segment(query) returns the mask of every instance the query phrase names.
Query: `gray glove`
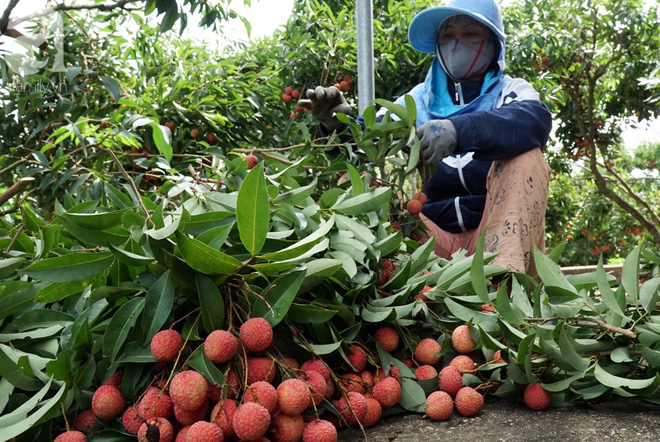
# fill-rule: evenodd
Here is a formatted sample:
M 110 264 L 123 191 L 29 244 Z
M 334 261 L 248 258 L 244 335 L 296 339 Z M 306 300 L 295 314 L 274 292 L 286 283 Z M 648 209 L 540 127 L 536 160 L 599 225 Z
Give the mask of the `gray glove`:
M 453 153 L 457 146 L 456 131 L 452 122 L 447 119 L 436 119 L 428 122 L 419 127 L 416 132 L 419 139 L 423 158 L 425 164 L 434 164 Z
M 342 93 L 336 87 L 328 87 L 318 86 L 314 89 L 308 89 L 306 92 L 307 99 L 300 99 L 297 104 L 302 107 L 308 109 L 312 112 L 312 116 L 324 126 L 331 131 L 341 127 L 343 123 L 338 120 L 334 114 L 337 113 L 351 114 L 351 107 L 347 102 Z

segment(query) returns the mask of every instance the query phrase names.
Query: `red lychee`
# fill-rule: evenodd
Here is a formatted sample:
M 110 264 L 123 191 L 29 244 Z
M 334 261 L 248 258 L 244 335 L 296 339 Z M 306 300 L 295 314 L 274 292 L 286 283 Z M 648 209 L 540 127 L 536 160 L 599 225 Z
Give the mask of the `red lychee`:
M 484 403 L 484 399 L 482 395 L 472 387 L 466 387 L 461 388 L 456 395 L 455 400 L 455 405 L 458 412 L 464 416 L 473 416 L 478 414 L 482 410 Z
M 273 333 L 272 326 L 265 319 L 257 317 L 258 318 L 251 318 L 242 324 L 239 331 L 239 337 L 244 346 L 250 351 L 257 352 L 265 350 L 271 343 L 273 339 Z
M 452 359 L 449 365 L 454 366 L 459 369 L 461 373 L 473 373 L 475 364 L 473 360 L 469 356 L 465 355 L 458 355 Z
M 137 435 L 139 429 L 144 422 L 143 418 L 139 417 L 137 410 L 139 403 L 134 406 L 129 407 L 122 416 L 122 424 L 125 429 L 131 434 Z
M 203 421 L 208 416 L 209 405 L 208 401 L 204 401 L 202 406 L 196 410 L 190 411 L 185 410 L 176 405 L 173 407 L 174 415 L 176 419 L 180 424 L 184 426 L 188 426 L 200 421 Z
M 245 159 L 247 162 L 247 169 L 250 170 L 256 166 L 258 164 L 259 160 L 255 155 L 251 154 L 250 154 L 246 156 Z
M 208 143 L 212 144 L 216 142 L 217 139 L 214 133 L 207 133 L 206 135 L 206 139 Z
M 300 91 L 298 90 L 292 90 L 291 93 L 292 98 L 294 99 L 298 99 L 300 95 Z
M 210 361 L 217 364 L 221 364 L 226 362 L 233 358 L 237 351 L 239 346 L 238 341 L 233 334 L 225 330 L 215 330 L 208 335 L 204 344 L 204 353 Z
M 279 408 L 282 413 L 289 415 L 294 415 L 301 414 L 308 406 L 310 400 L 309 389 L 306 383 L 299 379 L 291 378 L 282 382 L 277 388 L 277 392 Z
M 380 403 L 375 399 L 371 398 L 367 398 L 367 411 L 364 418 L 361 421 L 362 425 L 366 427 L 371 427 L 375 425 L 380 419 L 382 414 L 382 407 Z
M 160 331 L 154 336 L 151 342 L 151 350 L 155 358 L 163 362 L 169 362 L 175 360 L 184 343 L 183 339 L 179 332 L 170 329 Z
M 297 442 L 301 440 L 305 425 L 304 421 L 301 415 L 290 416 L 282 413 L 278 413 L 274 415 L 271 421 L 272 438 L 274 442 Z
M 193 138 L 198 138 L 200 133 L 198 129 L 192 129 L 190 132 L 190 136 Z
M 494 354 L 492 359 L 493 359 L 492 363 L 504 363 L 504 362 L 501 357 L 501 350 L 497 350 Z
M 355 392 L 350 392 L 344 397 L 340 398 L 337 404 L 338 410 L 342 417 L 346 420 L 348 424 L 355 424 L 364 419 L 367 412 L 367 400 L 362 394 Z
M 174 133 L 175 125 L 175 123 L 173 122 L 166 122 L 165 125 L 170 130 L 172 134 Z
M 140 416 L 145 419 L 157 417 L 161 417 L 167 419 L 171 417 L 173 410 L 173 402 L 168 394 L 152 386 L 144 395 L 138 405 L 137 409 Z
M 432 420 L 437 421 L 447 420 L 452 416 L 454 404 L 449 394 L 443 391 L 435 391 L 429 395 L 426 401 L 425 408 L 426 415 Z
M 75 431 L 71 430 L 61 434 L 54 439 L 54 442 L 86 442 L 87 440 L 86 435 L 79 431 Z
M 427 202 L 427 196 L 422 192 L 417 192 L 412 196 L 413 200 L 417 200 L 424 204 Z
M 347 357 L 356 372 L 361 372 L 366 368 L 367 360 L 367 356 L 361 348 L 356 346 L 350 346 L 349 349 L 351 353 Z
M 121 385 L 123 377 L 123 373 L 119 371 L 114 373 L 104 382 L 103 381 L 103 385 L 111 385 L 119 389 Z
M 374 386 L 372 390 L 373 396 L 383 407 L 390 407 L 399 402 L 401 395 L 401 387 L 398 381 L 393 377 L 388 376 L 382 380 L 378 381 Z
M 451 365 L 446 367 L 441 370 L 438 376 L 438 386 L 440 390 L 445 392 L 453 396 L 462 388 L 462 375 L 459 369 Z
M 337 442 L 337 429 L 332 423 L 326 420 L 318 420 L 307 423 L 303 433 L 303 442 Z
M 372 387 L 375 383 L 374 374 L 368 371 L 364 371 L 360 373 L 361 380 L 362 378 L 363 383 L 370 387 Z
M 101 419 L 108 419 L 116 417 L 124 410 L 126 403 L 118 388 L 110 385 L 102 385 L 95 392 L 92 399 L 92 409 L 94 414 Z
M 422 212 L 423 205 L 421 201 L 413 199 L 413 200 L 408 201 L 407 205 L 406 206 L 406 210 L 412 215 L 417 215 Z
M 91 409 L 87 409 L 79 412 L 76 417 L 73 424 L 74 429 L 84 433 L 88 431 L 97 421 L 93 411 Z
M 377 330 L 374 336 L 376 341 L 385 351 L 390 352 L 395 351 L 399 344 L 399 336 L 397 332 L 394 328 L 385 326 L 387 327 L 382 327 Z
M 232 420 L 232 426 L 237 437 L 246 441 L 258 439 L 264 435 L 269 428 L 271 419 L 270 414 L 266 408 L 254 402 L 249 402 L 241 405 L 236 411 Z
M 418 380 L 424 380 L 433 379 L 438 376 L 438 372 L 433 366 L 429 365 L 423 365 L 415 370 L 414 374 Z
M 461 325 L 456 328 L 452 333 L 451 337 L 452 345 L 457 352 L 463 354 L 469 353 L 476 347 L 476 343 L 472 338 L 470 334 L 470 329 L 468 325 Z
M 258 381 L 248 386 L 244 394 L 243 399 L 244 402 L 256 402 L 263 406 L 268 410 L 270 414 L 273 414 L 277 406 L 278 400 L 278 394 L 276 389 L 270 383 L 263 381 Z
M 174 438 L 174 431 L 170 422 L 163 418 L 154 418 L 142 424 L 137 434 L 139 442 L 153 442 L 156 440 L 159 442 L 171 442 Z M 159 439 L 155 439 L 147 436 L 148 432 L 151 433 L 155 430 L 149 430 L 149 427 L 157 427 L 159 436 Z
M 326 381 L 330 378 L 330 374 L 329 370 L 323 362 L 317 359 L 307 360 L 301 365 L 300 369 L 306 372 L 311 371 L 317 371 L 323 376 Z
M 306 372 L 301 373 L 301 379 L 307 383 L 311 393 L 310 399 L 308 407 L 312 407 L 314 405 L 319 405 L 322 401 L 325 395 L 327 387 L 327 383 L 321 374 L 316 371 L 312 371 Z M 330 380 L 328 382 L 332 383 Z
M 266 357 L 259 357 L 255 358 L 248 358 L 247 364 L 248 366 L 247 383 L 251 384 L 258 381 L 265 381 L 269 383 L 273 381 L 276 371 L 275 365 L 274 361 Z
M 539 411 L 546 410 L 549 406 L 552 400 L 551 394 L 543 388 L 540 383 L 533 383 L 526 386 L 524 393 L 524 400 L 529 408 L 535 411 Z
M 284 102 L 287 103 L 291 102 L 293 98 L 292 95 L 288 94 L 284 93 L 286 94 L 281 95 L 283 96 L 281 97 Z
M 236 401 L 232 399 L 227 399 L 217 403 L 211 413 L 211 421 L 221 429 L 225 438 L 229 438 L 235 435 L 232 425 L 233 417 L 237 409 Z
M 170 396 L 174 404 L 187 411 L 192 411 L 200 408 L 207 399 L 207 382 L 203 375 L 193 370 L 188 370 L 177 373 L 173 378 L 170 385 Z
M 349 373 L 342 375 L 339 379 L 340 384 L 347 392 L 354 391 L 362 394 L 367 393 L 361 376 L 357 374 L 353 373 Z
M 428 365 L 435 365 L 442 358 L 439 356 L 434 355 L 441 351 L 441 347 L 439 343 L 433 339 L 429 338 L 425 338 L 419 343 L 415 349 L 414 356 L 415 359 L 418 363 Z
M 200 421 L 191 425 L 187 433 L 186 442 L 223 442 L 224 438 L 222 430 L 216 425 L 212 423 L 204 421 Z

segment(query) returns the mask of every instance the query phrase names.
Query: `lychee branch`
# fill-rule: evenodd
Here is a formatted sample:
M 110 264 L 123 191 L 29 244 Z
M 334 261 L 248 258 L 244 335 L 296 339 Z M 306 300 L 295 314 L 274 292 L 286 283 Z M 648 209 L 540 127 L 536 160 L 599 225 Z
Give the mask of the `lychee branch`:
M 591 318 L 579 317 L 574 317 L 564 318 L 557 316 L 553 317 L 543 318 L 522 318 L 526 321 L 531 322 L 539 322 L 544 323 L 556 320 L 566 320 L 573 321 L 566 324 L 572 326 L 601 329 L 611 332 L 621 334 L 632 339 L 636 339 L 637 334 L 630 329 L 626 329 L 610 325 L 604 321 Z

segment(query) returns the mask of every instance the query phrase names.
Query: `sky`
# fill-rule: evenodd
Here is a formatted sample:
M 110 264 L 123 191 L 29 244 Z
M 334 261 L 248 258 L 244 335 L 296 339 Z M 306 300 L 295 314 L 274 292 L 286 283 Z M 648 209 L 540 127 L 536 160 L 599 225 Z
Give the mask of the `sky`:
M 210 34 L 208 30 L 197 27 L 193 20 L 189 21 L 188 29 L 184 33 L 184 37 L 188 37 L 210 45 L 214 47 L 220 47 L 230 41 L 257 39 L 271 34 L 279 27 L 285 24 L 290 14 L 294 0 L 252 0 L 250 8 L 246 6 L 243 0 L 233 0 L 232 7 L 251 23 L 251 33 L 249 37 L 243 24 L 238 18 L 223 25 L 222 30 L 222 36 Z M 627 128 L 623 133 L 623 142 L 630 150 L 645 141 L 660 141 L 660 120 L 656 120 L 637 129 Z M 46 0 L 20 0 L 12 15 L 14 17 L 26 15 L 38 10 L 46 5 Z M 10 0 L 0 0 L 0 14 L 4 9 Z M 6 42 L 7 38 L 3 37 L 1 41 Z M 82 1 L 76 3 L 88 3 Z M 8 47 L 5 43 L 4 48 Z

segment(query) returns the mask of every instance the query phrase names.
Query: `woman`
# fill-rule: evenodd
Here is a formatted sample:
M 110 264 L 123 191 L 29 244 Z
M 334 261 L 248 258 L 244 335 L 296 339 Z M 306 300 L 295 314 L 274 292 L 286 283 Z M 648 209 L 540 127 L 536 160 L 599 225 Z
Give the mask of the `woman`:
M 473 254 L 478 236 L 486 229 L 485 250 L 499 253 L 493 263 L 512 271 L 536 275 L 533 259 L 534 244 L 544 251 L 545 219 L 549 178 L 549 169 L 541 150 L 547 142 L 552 123 L 551 113 L 539 99 L 539 95 L 528 82 L 504 75 L 505 36 L 499 6 L 492 0 L 453 0 L 449 5 L 429 8 L 416 15 L 411 22 L 408 35 L 411 46 L 418 51 L 436 54 L 424 82 L 414 87 L 409 94 L 414 98 L 417 108 L 417 131 L 425 164 L 437 163 L 436 173 L 424 184 L 428 202 L 424 204 L 421 218 L 431 236 L 436 236 L 435 252 L 447 259 L 460 248 Z M 334 113 L 350 113 L 350 107 L 337 89 L 320 87 L 307 91 L 307 99 L 299 101 L 329 131 L 341 129 L 342 125 Z M 396 102 L 405 106 L 404 98 L 400 97 Z

